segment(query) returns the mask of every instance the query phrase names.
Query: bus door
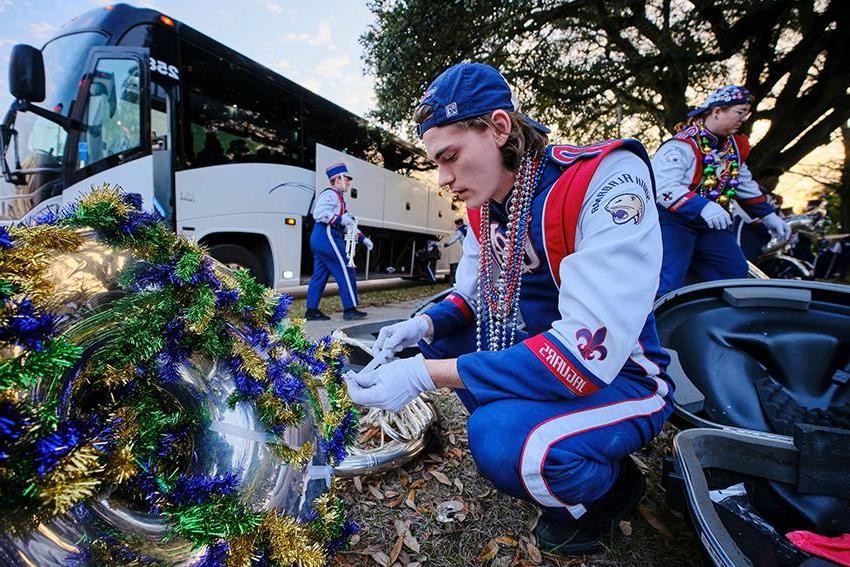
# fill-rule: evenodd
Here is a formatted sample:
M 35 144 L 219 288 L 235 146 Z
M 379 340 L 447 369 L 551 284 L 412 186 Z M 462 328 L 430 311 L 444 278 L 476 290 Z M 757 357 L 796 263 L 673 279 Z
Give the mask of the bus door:
M 108 184 L 121 186 L 125 192 L 140 194 L 145 210 L 154 210 L 154 166 L 151 151 L 151 89 L 147 49 L 120 47 L 99 47 L 91 50 L 81 81 L 77 98 L 79 103 L 71 115 L 80 126 L 70 134 L 67 161 L 69 184 L 63 195 L 63 203 L 70 203 L 89 190 L 92 185 Z
M 151 85 L 151 95 L 150 118 L 151 132 L 150 136 L 153 173 L 153 209 L 161 215 L 172 230 L 175 228 L 174 158 L 174 146 L 176 137 L 172 134 L 178 130 L 175 121 L 176 114 L 174 105 L 177 100 L 177 84 L 162 85 L 154 81 Z

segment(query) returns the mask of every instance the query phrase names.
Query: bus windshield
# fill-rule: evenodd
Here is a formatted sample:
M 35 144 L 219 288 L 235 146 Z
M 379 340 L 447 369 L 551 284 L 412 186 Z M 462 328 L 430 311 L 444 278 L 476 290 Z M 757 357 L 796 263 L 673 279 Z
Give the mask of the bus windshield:
M 18 133 L 18 147 L 21 169 L 37 169 L 39 173 L 31 173 L 26 176 L 26 186 L 3 185 L 2 196 L 6 198 L 0 208 L 0 220 L 14 220 L 21 217 L 37 203 L 51 196 L 43 194 L 42 189 L 60 175 L 67 134 L 60 125 L 30 112 L 19 112 L 15 120 L 15 128 Z M 37 105 L 67 117 L 72 112 L 83 69 L 91 48 L 106 43 L 106 36 L 96 32 L 82 32 L 59 37 L 47 43 L 42 50 L 45 68 L 45 82 L 46 96 L 44 102 Z M 6 158 L 10 163 L 14 158 L 8 149 Z

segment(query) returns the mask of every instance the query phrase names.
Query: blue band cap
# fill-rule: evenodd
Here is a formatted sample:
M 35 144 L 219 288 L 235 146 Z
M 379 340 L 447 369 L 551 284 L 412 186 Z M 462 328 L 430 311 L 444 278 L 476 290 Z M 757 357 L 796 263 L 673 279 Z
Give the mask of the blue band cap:
M 328 180 L 332 180 L 335 177 L 339 175 L 344 175 L 350 178 L 352 177 L 349 175 L 347 167 L 345 163 L 340 162 L 332 165 L 326 168 L 326 173 Z
M 502 75 L 493 67 L 479 63 L 463 63 L 450 67 L 433 81 L 426 91 L 420 103 L 429 105 L 432 109 L 431 115 L 416 128 L 420 138 L 431 128 L 489 114 L 496 110 L 516 111 L 518 105 L 510 87 Z M 550 133 L 550 129 L 525 115 L 520 114 L 521 118 L 532 127 L 544 134 Z

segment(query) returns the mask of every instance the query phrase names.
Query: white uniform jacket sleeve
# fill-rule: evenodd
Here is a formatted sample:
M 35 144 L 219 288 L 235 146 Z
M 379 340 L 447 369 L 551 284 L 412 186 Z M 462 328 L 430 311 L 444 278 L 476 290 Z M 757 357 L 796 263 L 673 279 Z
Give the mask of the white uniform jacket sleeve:
M 463 232 L 457 229 L 452 236 L 444 242 L 444 246 L 449 246 L 460 240 L 464 238 Z
M 656 196 L 658 204 L 671 212 L 675 212 L 683 215 L 689 219 L 695 219 L 708 200 L 689 190 L 695 172 L 696 160 L 692 147 L 685 141 L 673 139 L 664 143 L 658 150 L 652 160 L 652 165 L 657 187 Z
M 475 353 L 458 358 L 458 369 L 461 379 L 479 403 L 513 397 L 542 400 L 568 398 L 592 394 L 613 381 L 633 351 L 652 308 L 659 281 L 662 253 L 661 236 L 648 167 L 639 157 L 626 150 L 616 150 L 602 160 L 587 190 L 578 221 L 574 252 L 563 258 L 558 268 L 560 279 L 558 303 L 560 319 L 554 322 L 551 330 L 534 336 L 504 351 Z
M 335 190 L 327 189 L 320 193 L 316 198 L 312 213 L 314 220 L 335 226 L 339 225 L 340 216 L 345 212 L 342 208 L 340 200 Z
M 426 313 L 431 318 L 434 328 L 433 339 L 438 339 L 452 334 L 472 324 L 475 320 L 477 300 L 478 278 L 478 267 L 480 255 L 480 245 L 470 227 L 462 243 L 463 251 L 456 273 L 456 282 L 453 290 L 444 300 L 429 309 Z

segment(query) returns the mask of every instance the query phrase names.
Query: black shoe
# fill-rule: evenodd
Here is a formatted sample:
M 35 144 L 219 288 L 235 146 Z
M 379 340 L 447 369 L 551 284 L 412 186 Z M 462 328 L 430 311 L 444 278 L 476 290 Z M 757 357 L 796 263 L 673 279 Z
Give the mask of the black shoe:
M 309 321 L 320 320 L 330 320 L 330 317 L 321 312 L 319 309 L 307 309 L 305 315 L 305 319 Z
M 602 550 L 602 538 L 609 536 L 622 519 L 635 508 L 645 493 L 645 481 L 642 474 L 631 458 L 627 456 L 621 462 L 620 474 L 611 489 L 600 499 L 588 505 L 586 513 L 577 520 L 564 520 L 564 516 L 544 512 L 534 531 L 540 548 L 555 553 L 570 555 L 592 554 Z
M 344 309 L 343 318 L 346 320 L 354 320 L 366 318 L 368 315 L 366 312 L 360 311 L 355 308 Z

